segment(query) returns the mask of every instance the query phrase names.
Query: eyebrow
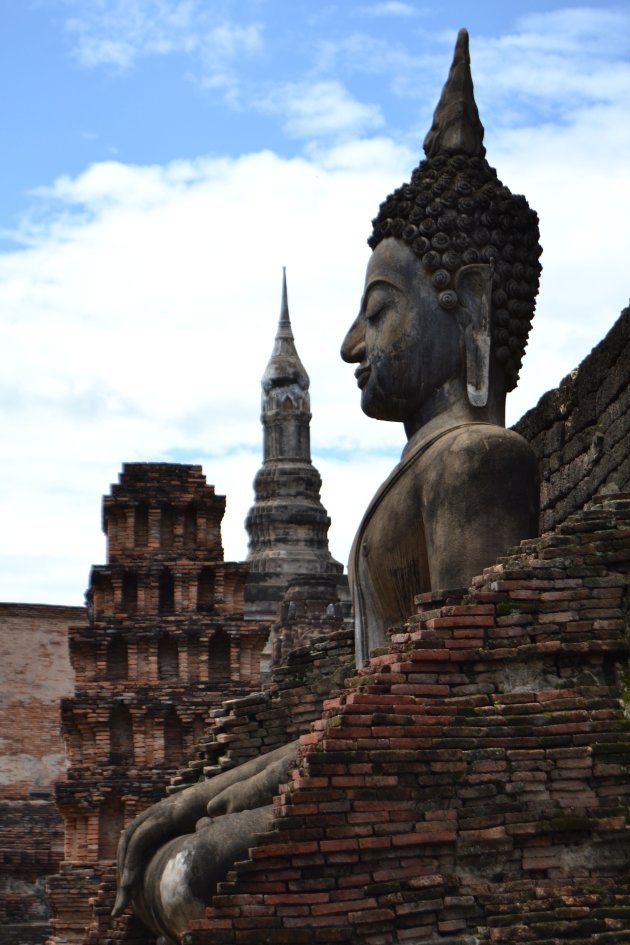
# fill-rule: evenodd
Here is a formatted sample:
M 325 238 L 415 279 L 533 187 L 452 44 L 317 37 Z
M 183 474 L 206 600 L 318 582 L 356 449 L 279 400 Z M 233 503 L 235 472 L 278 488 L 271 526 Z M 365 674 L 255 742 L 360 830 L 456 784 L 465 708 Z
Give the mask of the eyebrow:
M 371 291 L 376 290 L 380 288 L 391 289 L 401 292 L 403 291 L 402 287 L 391 279 L 381 276 L 377 276 L 369 281 L 365 288 L 361 301 L 359 313 L 360 315 L 364 314 L 368 298 Z

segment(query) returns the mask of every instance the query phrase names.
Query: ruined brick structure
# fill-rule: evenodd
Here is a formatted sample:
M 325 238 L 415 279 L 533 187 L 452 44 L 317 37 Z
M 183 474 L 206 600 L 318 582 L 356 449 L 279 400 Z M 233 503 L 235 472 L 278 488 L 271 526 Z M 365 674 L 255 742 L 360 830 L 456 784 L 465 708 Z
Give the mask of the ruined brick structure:
M 566 942 L 599 945 L 627 942 L 630 931 L 630 884 L 626 876 L 630 853 L 630 723 L 625 713 L 630 571 L 630 496 L 596 500 L 592 508 L 573 516 L 548 536 L 524 542 L 477 578 L 469 590 L 446 601 L 420 598 L 418 614 L 404 627 L 392 629 L 391 642 L 324 704 L 324 713 L 302 740 L 301 764 L 276 800 L 276 820 L 222 885 L 205 919 L 193 922 L 185 945 L 321 943 L 501 945 L 516 941 L 548 945 Z
M 529 441 L 537 454 L 541 475 L 541 531 L 548 530 L 582 507 L 589 497 L 598 492 L 630 491 L 630 452 L 628 448 L 630 429 L 630 308 L 625 308 L 611 330 L 576 370 L 566 377 L 557 389 L 550 391 L 515 425 L 515 429 Z
M 72 695 L 73 685 L 67 649 L 67 627 L 69 622 L 84 619 L 85 608 L 7 603 L 0 605 L 0 664 L 2 671 L 0 711 L 0 942 L 4 945 L 40 945 L 50 930 L 49 920 L 50 910 L 44 894 L 44 876 L 55 871 L 63 856 L 63 824 L 54 802 L 54 784 L 65 773 L 65 752 L 60 732 L 59 699 Z
M 328 627 L 330 632 L 334 629 L 340 629 L 350 608 L 349 602 L 346 602 L 345 587 L 340 588 L 335 575 L 299 575 L 288 584 L 284 594 L 278 618 L 272 626 L 265 651 L 269 654 L 271 665 L 275 670 L 283 667 L 295 649 L 304 649 L 324 632 L 323 628 Z
M 228 700 L 212 714 L 208 731 L 197 747 L 195 756 L 172 781 L 167 793 L 174 793 L 198 781 L 201 776 L 208 778 L 238 764 L 244 763 L 262 752 L 272 751 L 309 730 L 310 725 L 321 716 L 324 702 L 332 690 L 342 685 L 345 678 L 354 671 L 354 648 L 353 631 L 343 626 L 343 621 L 324 619 L 320 625 L 321 636 L 311 638 L 309 645 L 294 649 L 283 665 L 274 670 L 271 680 L 264 690 L 239 699 Z
M 203 733 L 207 712 L 227 697 L 248 693 L 258 685 L 260 656 L 269 626 L 243 619 L 243 597 L 247 565 L 224 562 L 220 528 L 226 502 L 206 482 L 199 466 L 143 463 L 124 465 L 120 479 L 103 502 L 103 525 L 107 538 L 107 565 L 93 567 L 88 594 L 90 622 L 70 628 L 70 653 L 76 681 L 75 697 L 62 701 L 62 722 L 69 762 L 68 779 L 57 784 L 57 803 L 65 824 L 65 848 L 61 871 L 48 881 L 48 893 L 54 911 L 52 942 L 83 942 L 107 929 L 110 904 L 94 909 L 90 900 L 110 881 L 120 829 L 137 813 L 163 796 L 165 782 L 175 773 Z
M 289 314 L 286 279 L 283 273 L 281 312 L 272 354 L 262 378 L 261 417 L 263 429 L 263 464 L 254 481 L 255 501 L 246 518 L 249 541 L 248 559 L 250 574 L 246 589 L 246 614 L 276 621 L 287 585 L 305 575 L 307 586 L 311 576 L 328 576 L 332 594 L 329 602 L 348 601 L 347 579 L 343 574 L 343 565 L 331 558 L 327 537 L 330 520 L 320 500 L 321 477 L 311 461 L 310 446 L 310 414 L 309 378 L 296 350 Z
M 314 636 L 314 626 L 310 627 L 310 645 L 293 649 L 285 664 L 276 668 L 264 689 L 241 698 L 226 700 L 222 706 L 212 711 L 207 732 L 197 745 L 192 759 L 178 773 L 167 788 L 167 794 L 176 793 L 204 778 L 209 778 L 265 752 L 271 751 L 309 731 L 311 724 L 321 717 L 325 701 L 332 690 L 338 688 L 354 670 L 354 646 L 353 631 L 344 625 L 343 619 L 333 616 L 324 609 L 317 616 L 320 636 Z M 123 942 L 127 945 L 154 945 L 151 935 L 133 915 L 126 914 L 122 918 L 111 921 L 108 928 L 89 941 L 95 945 L 112 945 Z M 102 883 L 97 908 L 110 908 L 113 894 L 113 882 Z
M 269 690 L 228 704 L 215 715 L 214 730 L 199 748 L 194 762 L 180 772 L 171 791 L 240 763 L 303 731 L 300 766 L 275 800 L 276 819 L 220 887 L 213 905 L 183 938 L 185 945 L 313 945 L 332 942 L 348 945 L 504 945 L 508 943 L 625 945 L 630 934 L 630 829 L 630 732 L 627 669 L 630 623 L 630 495 L 615 491 L 595 496 L 603 481 L 587 463 L 573 481 L 587 507 L 557 523 L 555 530 L 512 549 L 463 590 L 419 597 L 417 614 L 390 632 L 390 642 L 357 672 L 352 665 L 347 631 L 293 653 Z M 583 390 L 582 369 L 599 389 L 597 411 L 618 421 L 600 427 L 616 450 L 614 470 L 624 470 L 628 457 L 627 376 L 611 381 L 610 338 L 616 338 L 615 362 L 627 357 L 627 312 L 567 384 Z M 585 424 L 572 421 L 564 399 L 564 448 L 569 451 L 583 441 Z M 522 423 L 544 427 L 552 392 Z M 125 941 L 149 945 L 139 932 L 124 936 L 124 918 L 118 929 Z M 539 453 L 544 477 L 546 473 L 544 446 Z M 287 598 L 279 630 L 289 616 Z
M 163 794 L 164 786 L 203 734 L 205 717 L 225 699 L 253 691 L 261 684 L 261 653 L 274 621 L 276 646 L 268 653 L 267 668 L 326 627 L 339 630 L 345 612 L 339 597 L 347 601 L 347 583 L 342 566 L 331 557 L 326 536 L 330 522 L 318 494 L 322 482 L 310 459 L 310 411 L 307 376 L 292 341 L 285 279 L 280 320 L 273 353 L 263 378 L 264 464 L 256 479 L 256 502 L 248 517 L 250 556 L 247 564 L 224 564 L 219 530 L 226 502 L 205 484 L 200 468 L 163 464 L 126 464 L 120 482 L 104 502 L 103 526 L 108 540 L 108 564 L 92 570 L 89 594 L 90 627 L 71 629 L 70 646 L 77 687 L 76 698 L 63 706 L 63 724 L 70 755 L 69 781 L 57 787 L 57 800 L 66 825 L 65 857 L 62 871 L 47 884 L 54 912 L 55 941 L 101 941 L 108 933 L 113 886 L 112 862 L 121 827 Z M 284 631 L 277 620 L 288 582 L 297 603 Z
M 469 589 L 446 600 L 419 600 L 419 612 L 358 675 L 352 667 L 351 639 L 327 601 L 329 575 L 288 586 L 274 637 L 283 658 L 291 645 L 323 632 L 323 638 L 294 652 L 263 693 L 234 685 L 233 698 L 210 713 L 211 730 L 188 752 L 195 733 L 195 710 L 210 705 L 208 680 L 178 686 L 163 667 L 160 681 L 158 627 L 187 635 L 178 615 L 140 614 L 170 598 L 170 582 L 158 575 L 182 557 L 172 596 L 193 620 L 198 555 L 164 556 L 157 553 L 162 517 L 149 500 L 145 516 L 139 491 L 128 488 L 128 509 L 118 525 L 121 546 L 92 577 L 93 626 L 72 630 L 73 661 L 82 674 L 75 712 L 66 702 L 64 716 L 75 762 L 59 798 L 83 835 L 72 834 L 81 863 L 68 860 L 51 889 L 76 925 L 58 929 L 57 941 L 151 945 L 152 939 L 129 917 L 109 923 L 114 880 L 110 861 L 95 858 L 101 842 L 113 849 L 113 828 L 121 823 L 120 803 L 110 805 L 100 837 L 98 811 L 103 800 L 124 796 L 124 818 L 163 793 L 168 774 L 174 791 L 305 731 L 301 769 L 278 799 L 276 825 L 228 879 L 206 920 L 190 932 L 186 943 L 340 942 L 466 945 L 517 942 L 625 944 L 630 933 L 630 907 L 624 869 L 630 855 L 626 838 L 630 731 L 625 716 L 629 578 L 630 500 L 626 499 L 630 421 L 627 404 L 629 310 L 585 362 L 516 426 L 537 450 L 543 483 L 543 525 L 555 533 L 527 543 L 484 572 Z M 109 764 L 110 716 L 116 701 L 131 714 L 135 764 Z M 182 736 L 171 739 L 188 763 L 164 764 L 168 692 L 181 715 Z M 127 644 L 128 682 L 107 678 L 107 641 L 122 638 Z M 121 609 L 104 619 L 103 602 L 129 603 L 136 597 L 136 615 Z M 590 509 L 568 518 L 603 489 L 606 494 Z M 171 532 L 185 544 L 185 514 Z M 79 653 L 95 655 L 91 680 Z M 125 665 L 118 642 L 108 662 Z M 249 631 L 230 614 L 241 642 Z M 177 650 L 181 684 L 187 655 L 183 653 Z M 146 684 L 134 676 L 138 666 L 152 678 Z M 136 569 L 140 578 L 135 582 L 124 574 Z M 88 933 L 78 930 L 87 915 Z M 162 667 L 170 662 L 162 645 Z

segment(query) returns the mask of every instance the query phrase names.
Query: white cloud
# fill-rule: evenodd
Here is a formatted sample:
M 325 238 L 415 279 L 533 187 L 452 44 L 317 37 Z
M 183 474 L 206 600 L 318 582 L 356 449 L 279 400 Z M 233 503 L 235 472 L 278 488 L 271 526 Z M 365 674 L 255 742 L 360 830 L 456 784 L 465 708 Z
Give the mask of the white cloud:
M 104 560 L 99 503 L 125 461 L 173 459 L 203 463 L 208 480 L 229 499 L 223 539 L 229 560 L 245 557 L 243 519 L 252 499 L 251 482 L 260 463 L 259 380 L 271 349 L 279 307 L 281 266 L 287 264 L 291 313 L 298 348 L 311 378 L 313 455 L 325 478 L 324 501 L 332 517 L 331 548 L 344 561 L 366 501 L 392 462 L 386 455 L 403 447 L 400 427 L 371 421 L 360 414 L 352 368 L 339 361 L 338 348 L 360 300 L 370 221 L 383 197 L 408 176 L 419 155 L 382 133 L 380 109 L 355 99 L 339 79 L 319 79 L 266 90 L 254 105 L 272 111 L 308 142 L 303 158 L 285 159 L 267 150 L 232 158 L 202 158 L 142 167 L 109 160 L 39 190 L 16 236 L 23 249 L 0 255 L 1 348 L 5 357 L 0 385 L 2 492 L 0 496 L 0 554 L 2 560 L 0 600 L 28 600 L 37 571 L 37 597 L 48 602 L 80 603 L 90 565 Z M 568 41 L 560 59 L 545 39 L 545 22 L 557 31 L 570 25 L 558 19 L 526 23 L 530 40 L 519 46 L 473 38 L 473 63 L 490 160 L 513 191 L 524 192 L 541 217 L 544 274 L 540 303 L 519 390 L 510 399 L 511 422 L 570 371 L 611 326 L 628 297 L 625 222 L 630 210 L 630 123 L 626 65 L 621 56 L 610 62 L 603 40 L 595 39 L 582 59 L 578 41 Z M 523 88 L 547 119 L 541 125 L 520 111 L 514 122 L 496 119 L 497 111 L 520 95 Z M 431 108 L 447 71 L 441 55 L 438 81 L 431 83 Z M 180 4 L 182 36 L 197 7 Z M 618 20 L 606 20 L 608 31 L 620 29 Z M 224 38 L 228 59 L 236 49 Z M 360 140 L 376 128 L 380 136 Z M 421 66 L 433 70 L 433 57 Z
M 143 57 L 189 54 L 197 64 L 198 78 L 204 87 L 223 90 L 229 98 L 237 97 L 239 85 L 238 69 L 243 57 L 258 54 L 263 47 L 263 30 L 259 22 L 246 23 L 230 21 L 222 12 L 222 4 L 216 4 L 211 8 L 200 0 L 79 0 L 66 0 L 75 10 L 75 14 L 66 20 L 66 30 L 72 42 L 74 56 L 83 67 L 92 68 L 106 66 L 125 72 Z
M 394 41 L 364 32 L 355 32 L 332 39 L 326 38 L 318 42 L 316 67 L 318 75 L 334 73 L 390 75 L 395 83 L 398 76 L 416 72 L 419 65 L 424 62 L 424 54 L 415 50 L 411 52 L 399 41 Z M 444 57 L 439 57 L 438 61 L 444 69 Z
M 581 56 L 583 65 L 588 69 L 588 62 L 585 57 L 595 54 L 610 59 L 627 51 L 629 43 L 627 28 L 630 17 L 626 10 L 602 7 L 575 6 L 547 12 L 528 14 L 519 18 L 517 26 L 522 35 L 521 41 L 506 37 L 505 44 L 526 46 L 537 45 L 552 52 L 571 53 Z
M 400 0 L 388 0 L 388 2 L 382 2 L 367 4 L 358 8 L 358 11 L 363 15 L 378 17 L 387 16 L 399 16 L 406 17 L 418 15 L 422 11 L 411 5 Z
M 86 67 L 110 65 L 123 69 L 128 68 L 138 56 L 170 53 L 177 51 L 189 51 L 198 45 L 200 8 L 198 3 L 193 1 L 171 2 L 164 0 L 81 0 L 80 4 L 70 0 L 70 5 L 76 8 L 76 14 L 66 20 L 66 29 L 75 44 L 74 50 L 79 62 Z
M 483 120 L 489 127 L 523 127 L 550 121 L 557 125 L 571 123 L 575 111 L 591 106 L 599 107 L 606 102 L 625 105 L 630 96 L 630 14 L 627 10 L 581 7 L 518 18 L 513 28 L 498 36 L 478 30 L 471 32 L 471 57 L 477 97 Z M 368 30 L 326 37 L 319 42 L 316 68 L 318 77 L 334 76 L 339 80 L 359 76 L 379 76 L 382 86 L 398 97 L 417 100 L 418 117 L 426 124 L 445 78 L 456 35 L 455 30 L 432 32 L 424 20 L 422 26 L 397 35 L 395 40 Z
M 282 264 L 287 265 L 292 316 L 298 347 L 312 376 L 313 442 L 333 449 L 341 437 L 355 448 L 373 438 L 369 420 L 357 417 L 357 393 L 351 367 L 342 364 L 337 351 L 358 304 L 366 256 L 367 223 L 377 198 L 398 178 L 400 150 L 370 142 L 333 159 L 329 168 L 313 160 L 283 160 L 267 151 L 231 159 L 179 162 L 163 167 L 132 167 L 112 162 L 96 165 L 75 178 L 62 178 L 41 193 L 46 207 L 42 220 L 34 214 L 24 234 L 26 249 L 0 256 L 0 304 L 7 315 L 1 326 L 5 360 L 0 393 L 4 435 L 0 448 L 3 476 L 0 546 L 12 562 L 3 570 L 0 599 L 25 599 L 15 582 L 24 557 L 36 551 L 40 556 L 38 584 L 49 602 L 79 602 L 91 563 L 103 560 L 99 504 L 123 461 L 167 459 L 183 450 L 190 461 L 202 459 L 209 481 L 229 497 L 224 541 L 229 558 L 245 557 L 244 516 L 251 501 L 251 481 L 260 464 L 259 383 L 272 346 L 279 309 Z M 343 560 L 350 535 L 334 542 Z M 400 431 L 390 428 L 390 440 L 400 442 Z
M 43 599 L 78 604 L 92 563 L 103 561 L 104 547 L 100 531 L 100 497 L 116 478 L 122 461 L 182 459 L 203 463 L 208 480 L 229 497 L 223 540 L 230 560 L 245 557 L 244 517 L 252 499 L 251 482 L 260 462 L 259 381 L 271 348 L 279 307 L 281 265 L 288 265 L 290 307 L 298 348 L 311 377 L 313 455 L 325 478 L 324 500 L 332 516 L 331 548 L 344 561 L 366 500 L 384 474 L 404 440 L 399 425 L 376 423 L 361 415 L 352 369 L 338 359 L 339 344 L 359 305 L 370 220 L 381 199 L 407 176 L 416 156 L 385 138 L 347 141 L 329 150 L 313 146 L 309 158 L 283 159 L 269 152 L 140 168 L 107 161 L 40 191 L 44 217 L 33 216 L 23 235 L 27 248 L 0 256 L 0 300 L 5 363 L 0 389 L 4 435 L 0 450 L 3 473 L 1 552 L 7 556 L 1 599 L 23 599 L 15 573 L 27 584 L 25 560 L 36 551 Z M 512 421 L 571 370 L 611 325 L 627 298 L 626 248 L 619 224 L 630 208 L 630 124 L 606 110 L 584 113 L 574 126 L 504 133 L 493 141 L 490 157 L 513 190 L 523 190 L 540 214 L 544 252 L 543 290 L 520 390 L 510 398 Z M 595 128 L 602 151 L 596 162 L 589 144 Z
M 256 55 L 263 47 L 263 32 L 260 24 L 251 24 L 242 27 L 227 23 L 223 23 L 218 26 L 210 29 L 203 35 L 199 46 L 200 60 L 200 73 L 199 80 L 203 88 L 224 90 L 227 102 L 233 106 L 241 102 L 242 79 L 238 74 L 238 68 L 241 64 L 241 57 Z
M 284 84 L 270 87 L 264 96 L 260 96 L 255 102 L 256 107 L 265 112 L 278 115 L 282 121 L 285 133 L 292 137 L 311 139 L 333 137 L 351 138 L 384 125 L 383 118 L 378 106 L 362 103 L 355 99 L 341 83 L 335 80 Z
M 511 397 L 511 417 L 514 421 L 535 399 L 573 369 L 606 332 L 628 301 L 627 259 L 628 247 L 623 221 L 630 210 L 630 124 L 628 111 L 605 109 L 595 114 L 589 109 L 574 118 L 574 123 L 566 129 L 550 126 L 507 133 L 493 142 L 491 157 L 499 169 L 501 178 L 513 190 L 523 191 L 540 216 L 543 273 L 541 295 L 523 371 L 521 385 Z
M 492 126 L 521 127 L 548 121 L 564 125 L 571 123 L 575 112 L 584 107 L 614 102 L 625 105 L 630 94 L 630 12 L 583 7 L 527 16 L 518 20 L 514 29 L 498 37 L 479 35 L 471 35 L 471 58 L 477 98 L 483 121 Z M 439 34 L 446 50 L 453 46 L 454 32 Z M 403 81 L 413 87 L 413 72 Z

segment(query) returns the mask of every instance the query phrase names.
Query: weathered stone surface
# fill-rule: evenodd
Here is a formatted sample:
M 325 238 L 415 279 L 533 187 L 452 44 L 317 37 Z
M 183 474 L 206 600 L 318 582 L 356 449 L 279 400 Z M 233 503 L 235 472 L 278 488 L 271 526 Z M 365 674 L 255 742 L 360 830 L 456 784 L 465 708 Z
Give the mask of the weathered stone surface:
M 56 780 L 63 775 L 65 769 L 63 741 L 60 734 L 58 705 L 61 699 L 72 694 L 74 685 L 68 650 L 67 627 L 70 621 L 85 618 L 85 608 L 23 604 L 0 604 L 0 663 L 2 678 L 2 700 L 0 706 L 0 798 L 26 799 L 30 790 L 49 791 Z
M 288 584 L 284 594 L 278 619 L 272 626 L 266 649 L 269 655 L 270 665 L 274 670 L 282 667 L 297 649 L 306 647 L 324 632 L 327 627 L 331 633 L 340 630 L 343 625 L 347 607 L 345 600 L 346 595 L 342 592 L 343 602 L 339 599 L 337 576 L 323 574 L 298 576 Z

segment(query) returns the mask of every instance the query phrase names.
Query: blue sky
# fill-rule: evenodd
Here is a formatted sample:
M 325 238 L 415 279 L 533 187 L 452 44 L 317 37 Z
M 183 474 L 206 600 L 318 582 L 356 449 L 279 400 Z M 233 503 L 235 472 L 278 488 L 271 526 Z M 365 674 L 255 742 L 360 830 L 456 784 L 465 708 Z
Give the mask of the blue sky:
M 352 369 L 340 362 L 337 351 L 360 298 L 370 221 L 386 194 L 411 174 L 449 67 L 456 30 L 468 26 L 475 86 L 490 162 L 513 192 L 524 192 L 541 217 L 544 273 L 536 321 L 518 390 L 507 403 L 512 423 L 575 366 L 613 323 L 630 294 L 627 272 L 630 181 L 630 5 L 595 3 L 421 3 L 414 0 L 346 0 L 342 3 L 258 0 L 15 0 L 0 7 L 1 120 L 5 144 L 0 189 L 0 409 L 3 486 L 0 495 L 0 600 L 79 604 L 91 565 L 105 560 L 99 504 L 125 461 L 166 460 L 202 463 L 209 481 L 229 497 L 223 537 L 228 560 L 244 558 L 247 549 L 242 523 L 252 499 L 251 482 L 260 462 L 259 381 L 271 348 L 279 307 L 282 264 L 287 266 L 291 314 L 298 348 L 311 377 L 313 457 L 324 478 L 323 498 L 333 520 L 331 547 L 345 561 L 361 510 L 405 443 L 401 428 L 361 417 Z

